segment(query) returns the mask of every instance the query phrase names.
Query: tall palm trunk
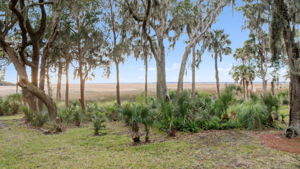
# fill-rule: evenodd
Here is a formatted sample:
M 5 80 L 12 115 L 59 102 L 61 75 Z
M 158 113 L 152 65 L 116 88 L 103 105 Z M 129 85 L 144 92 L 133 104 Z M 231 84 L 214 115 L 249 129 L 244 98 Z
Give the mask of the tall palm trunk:
M 63 69 L 62 64 L 63 63 L 59 62 L 58 69 L 58 75 L 57 84 L 56 99 L 57 101 L 61 101 L 61 85 L 62 77 Z
M 144 57 L 145 73 L 145 96 L 144 94 L 145 100 L 146 105 L 148 101 L 148 61 L 147 54 L 145 54 Z
M 81 106 L 82 110 L 85 114 L 86 111 L 85 98 L 85 79 L 81 78 L 80 79 L 80 101 L 79 99 Z
M 246 88 L 245 79 L 242 79 L 242 83 L 243 89 L 244 90 L 243 93 L 244 99 L 246 99 Z
M 214 58 L 215 60 L 215 76 L 216 80 L 217 94 L 219 98 L 220 96 L 220 88 L 219 79 L 218 64 L 218 54 L 216 53 Z
M 117 62 L 115 62 L 116 70 L 116 96 L 117 104 L 120 105 L 121 105 L 120 90 L 120 86 L 119 71 L 119 63 Z
M 65 87 L 66 88 L 65 91 L 65 106 L 68 107 L 69 105 L 69 63 L 70 65 L 69 61 L 67 61 L 65 69 L 66 78 L 66 82 Z
M 246 97 L 249 98 L 249 82 L 250 81 L 246 80 Z
M 275 82 L 275 78 L 274 76 L 271 82 L 271 93 L 274 97 L 275 93 L 275 86 L 276 80 Z

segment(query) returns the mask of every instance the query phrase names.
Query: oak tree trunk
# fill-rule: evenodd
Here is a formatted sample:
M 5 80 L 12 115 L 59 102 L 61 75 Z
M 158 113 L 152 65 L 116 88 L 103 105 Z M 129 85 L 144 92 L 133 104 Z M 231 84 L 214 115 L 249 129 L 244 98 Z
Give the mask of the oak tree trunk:
M 180 67 L 179 75 L 178 79 L 177 90 L 177 95 L 178 95 L 183 91 L 184 75 L 186 68 L 187 61 L 190 53 L 191 51 L 191 47 L 193 47 L 189 45 L 189 47 L 188 45 L 185 49 L 184 55 L 183 55 Z
M 157 80 L 156 93 L 158 99 L 160 100 L 164 100 L 168 98 L 169 97 L 168 95 L 166 79 L 166 75 L 165 60 L 165 50 L 162 36 L 160 35 L 158 38 L 158 53 L 157 51 L 158 56 L 154 58 L 156 59 L 157 76 Z
M 196 90 L 196 62 L 195 49 L 193 50 L 192 67 L 192 98 L 195 98 Z

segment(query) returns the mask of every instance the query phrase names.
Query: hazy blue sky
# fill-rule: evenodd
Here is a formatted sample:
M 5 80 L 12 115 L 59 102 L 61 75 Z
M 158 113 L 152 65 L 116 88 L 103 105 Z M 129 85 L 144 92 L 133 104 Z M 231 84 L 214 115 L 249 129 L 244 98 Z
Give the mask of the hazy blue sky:
M 235 10 L 233 11 L 231 6 L 227 6 L 223 11 L 217 20 L 212 29 L 224 29 L 225 33 L 229 34 L 229 37 L 232 42 L 231 48 L 232 48 L 234 52 L 236 48 L 242 47 L 244 41 L 248 39 L 249 31 L 247 30 L 241 30 L 244 23 L 244 18 L 241 12 Z M 169 49 L 166 47 L 166 66 L 167 82 L 176 82 L 178 78 L 179 71 L 179 67 L 181 60 L 185 47 L 185 37 L 183 36 L 177 43 L 174 49 Z M 120 79 L 122 83 L 139 82 L 141 83 L 144 82 L 144 65 L 142 60 L 136 60 L 132 57 L 128 57 L 125 63 L 121 65 L 120 70 Z M 196 82 L 215 82 L 214 67 L 214 63 L 210 53 L 206 52 L 203 57 L 202 61 L 196 75 Z M 230 70 L 234 61 L 231 54 L 227 56 L 223 56 L 223 61 L 219 63 L 220 79 L 221 82 L 231 82 L 233 81 L 229 73 Z M 109 78 L 104 78 L 102 75 L 102 70 L 98 69 L 94 70 L 96 77 L 94 80 L 86 82 L 89 83 L 115 83 L 115 69 L 112 65 L 111 70 L 111 74 Z M 156 76 L 155 61 L 152 59 L 149 66 L 149 82 L 156 82 Z M 16 73 L 13 66 L 8 66 L 6 80 L 11 82 L 15 82 L 16 77 Z M 185 78 L 185 82 L 191 82 L 190 64 L 189 63 L 188 72 Z M 70 80 L 72 84 L 73 83 L 79 83 L 79 81 L 75 79 L 71 76 Z M 53 83 L 57 82 L 56 81 L 56 73 L 51 76 Z M 256 81 L 260 81 L 260 79 L 256 79 Z M 72 73 L 70 69 L 70 73 L 72 76 Z

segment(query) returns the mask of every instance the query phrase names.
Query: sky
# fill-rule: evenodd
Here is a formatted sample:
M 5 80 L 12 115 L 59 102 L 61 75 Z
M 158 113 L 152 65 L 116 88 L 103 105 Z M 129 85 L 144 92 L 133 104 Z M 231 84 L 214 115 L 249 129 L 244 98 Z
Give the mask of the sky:
M 223 56 L 223 60 L 219 65 L 219 74 L 221 82 L 234 82 L 229 73 L 232 66 L 235 62 L 232 56 L 236 48 L 242 47 L 244 42 L 248 39 L 249 31 L 241 29 L 245 19 L 240 11 L 233 10 L 231 5 L 224 8 L 224 9 L 217 19 L 212 29 L 223 29 L 225 33 L 229 34 L 229 38 L 232 42 L 231 46 L 233 53 L 227 56 Z M 185 47 L 185 36 L 181 37 L 174 48 L 170 49 L 166 46 L 166 76 L 167 82 L 177 82 L 181 60 Z M 134 59 L 134 57 L 128 56 L 123 64 L 120 65 L 120 83 L 144 83 L 144 61 Z M 202 61 L 196 73 L 196 82 L 215 82 L 214 60 L 209 52 L 205 52 L 202 57 Z M 96 76 L 93 80 L 87 81 L 87 83 L 115 83 L 116 79 L 115 67 L 112 64 L 110 77 L 108 78 L 103 76 L 101 68 L 95 69 L 94 72 Z M 151 58 L 149 65 L 148 81 L 152 83 L 156 82 L 156 71 L 155 60 Z M 6 81 L 11 82 L 16 82 L 16 72 L 13 66 L 11 64 L 7 69 Z M 186 82 L 191 82 L 191 73 L 190 60 L 184 80 Z M 73 73 L 71 68 L 70 73 L 70 83 L 79 83 L 79 80 L 72 77 Z M 56 72 L 52 72 L 51 77 L 52 83 L 56 83 Z M 259 77 L 254 81 L 260 82 Z M 238 2 L 235 7 L 241 5 Z M 284 70 L 281 70 L 282 74 L 284 74 Z M 282 77 L 280 80 L 285 81 Z M 63 82 L 65 80 L 63 76 Z

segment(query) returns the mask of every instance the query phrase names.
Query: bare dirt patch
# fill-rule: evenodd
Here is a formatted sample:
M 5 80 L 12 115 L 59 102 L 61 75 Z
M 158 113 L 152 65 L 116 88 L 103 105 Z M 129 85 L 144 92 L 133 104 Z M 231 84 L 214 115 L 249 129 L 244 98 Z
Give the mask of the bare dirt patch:
M 265 145 L 274 149 L 291 153 L 299 154 L 300 156 L 300 138 L 289 139 L 284 136 L 282 132 L 277 132 L 273 133 L 269 133 L 260 135 L 260 139 L 261 143 Z

